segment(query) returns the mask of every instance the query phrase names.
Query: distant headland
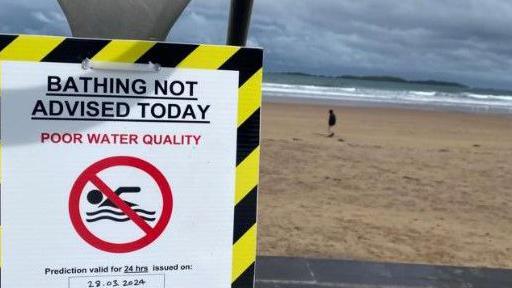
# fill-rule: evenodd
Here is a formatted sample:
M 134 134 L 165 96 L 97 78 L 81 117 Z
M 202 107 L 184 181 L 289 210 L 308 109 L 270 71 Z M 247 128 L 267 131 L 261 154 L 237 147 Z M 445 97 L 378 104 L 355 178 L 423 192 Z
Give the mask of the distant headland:
M 298 72 L 281 72 L 279 73 L 271 73 L 274 74 L 281 74 L 303 76 L 316 77 L 333 78 L 353 80 L 377 81 L 388 82 L 402 83 L 413 84 L 428 85 L 443 86 L 461 88 L 470 88 L 463 84 L 458 83 L 454 82 L 443 81 L 433 80 L 409 80 L 398 77 L 392 76 L 365 76 L 347 75 L 333 76 L 315 75 L 306 73 Z

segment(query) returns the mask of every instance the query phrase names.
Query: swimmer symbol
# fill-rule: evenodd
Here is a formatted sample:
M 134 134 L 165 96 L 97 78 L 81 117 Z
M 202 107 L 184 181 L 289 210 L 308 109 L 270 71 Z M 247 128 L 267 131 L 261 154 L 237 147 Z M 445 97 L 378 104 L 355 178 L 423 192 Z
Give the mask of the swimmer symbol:
M 91 204 L 96 206 L 100 209 L 98 211 L 90 212 L 86 212 L 86 215 L 90 217 L 85 221 L 90 222 L 95 222 L 103 220 L 108 220 L 118 222 L 125 222 L 130 220 L 128 216 L 118 207 L 109 199 L 105 197 L 101 191 L 97 190 L 90 190 L 87 195 L 87 201 Z M 149 211 L 138 208 L 134 209 L 134 211 L 143 219 L 150 222 L 155 221 L 154 215 L 157 212 L 153 211 Z M 119 196 L 124 193 L 140 193 L 141 189 L 140 187 L 120 187 L 113 192 Z M 123 200 L 129 207 L 134 207 L 138 206 L 137 204 Z

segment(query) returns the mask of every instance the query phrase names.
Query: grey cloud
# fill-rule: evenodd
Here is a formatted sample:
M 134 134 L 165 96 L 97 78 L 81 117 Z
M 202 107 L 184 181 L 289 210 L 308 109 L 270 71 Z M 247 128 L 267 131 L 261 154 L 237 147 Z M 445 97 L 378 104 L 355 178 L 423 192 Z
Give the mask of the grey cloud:
M 18 0 L 0 0 L 0 33 L 21 34 L 36 34 L 59 35 L 71 35 L 65 18 L 56 1 L 40 1 Z
M 415 79 L 436 79 L 463 82 L 470 85 L 504 88 L 511 88 L 512 62 L 512 2 L 508 0 L 386 0 L 256 0 L 249 40 L 249 44 L 264 47 L 266 71 L 297 71 L 321 74 L 390 74 Z M 0 32 L 17 33 L 69 34 L 69 30 L 56 1 L 0 0 L 2 7 L 0 11 Z M 221 44 L 225 41 L 230 0 L 193 0 L 171 32 L 169 40 L 180 42 L 197 42 Z
M 409 78 L 430 78 L 464 82 L 468 84 L 510 88 L 512 45 L 511 28 L 512 2 L 504 0 L 485 1 L 465 0 L 443 1 L 384 1 L 380 0 L 338 1 L 296 1 L 286 0 L 276 1 L 260 0 L 257 4 L 252 34 L 265 48 L 272 47 L 266 54 L 270 67 L 279 70 L 293 70 L 326 74 L 358 73 L 363 74 L 393 74 Z
M 207 1 L 195 1 L 193 0 L 183 13 L 181 17 L 177 22 L 170 32 L 169 40 L 172 41 L 194 43 L 202 43 L 223 44 L 225 41 L 225 37 L 227 26 L 227 21 L 229 5 L 229 1 L 219 1 L 215 0 Z

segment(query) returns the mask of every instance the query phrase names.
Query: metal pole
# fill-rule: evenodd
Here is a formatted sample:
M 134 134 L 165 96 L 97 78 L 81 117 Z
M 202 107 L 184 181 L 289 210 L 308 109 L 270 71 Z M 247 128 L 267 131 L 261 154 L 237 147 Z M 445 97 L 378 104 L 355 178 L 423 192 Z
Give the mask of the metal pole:
M 244 46 L 246 45 L 251 16 L 253 4 L 253 0 L 231 0 L 231 6 L 230 11 L 228 31 L 227 38 L 227 44 L 237 46 Z
M 170 29 L 174 24 L 191 0 L 78 0 L 58 0 L 68 20 L 73 36 L 77 37 L 96 38 L 134 39 L 149 40 L 155 40 L 162 41 L 166 39 Z

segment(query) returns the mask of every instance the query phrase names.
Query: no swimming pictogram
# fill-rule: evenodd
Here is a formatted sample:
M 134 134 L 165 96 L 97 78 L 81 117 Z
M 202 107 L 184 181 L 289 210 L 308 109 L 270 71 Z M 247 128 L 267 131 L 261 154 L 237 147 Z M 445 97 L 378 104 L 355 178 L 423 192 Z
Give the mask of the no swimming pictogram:
M 139 250 L 149 245 L 161 235 L 170 221 L 173 207 L 173 199 L 170 186 L 164 175 L 154 166 L 148 162 L 135 157 L 125 156 L 118 156 L 103 159 L 89 166 L 79 176 L 72 187 L 69 202 L 69 212 L 72 224 L 82 239 L 97 249 L 112 253 L 126 253 Z M 158 191 L 150 191 L 145 193 L 152 193 L 151 197 L 161 196 L 161 211 L 158 219 L 149 217 L 156 213 L 133 207 L 137 205 L 124 200 L 119 196 L 123 193 L 140 193 L 140 187 L 110 187 L 98 174 L 104 171 L 117 168 L 131 168 L 147 175 L 156 185 Z M 105 219 L 110 221 L 111 229 L 115 229 L 116 222 L 131 222 L 142 231 L 143 236 L 135 239 L 126 239 L 122 241 L 110 241 L 92 231 L 86 223 Z M 96 212 L 85 214 L 96 218 L 85 219 L 81 210 L 81 202 L 85 200 L 92 204 L 97 204 L 101 207 L 114 207 L 118 212 L 107 210 L 100 210 Z M 98 189 L 91 190 L 84 198 L 89 183 Z M 109 212 L 114 216 L 99 216 L 104 212 Z M 152 226 L 148 223 L 156 220 L 156 224 Z M 106 199 L 101 205 L 102 199 Z

